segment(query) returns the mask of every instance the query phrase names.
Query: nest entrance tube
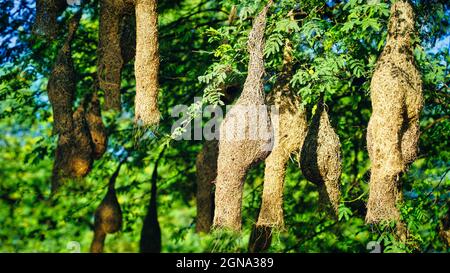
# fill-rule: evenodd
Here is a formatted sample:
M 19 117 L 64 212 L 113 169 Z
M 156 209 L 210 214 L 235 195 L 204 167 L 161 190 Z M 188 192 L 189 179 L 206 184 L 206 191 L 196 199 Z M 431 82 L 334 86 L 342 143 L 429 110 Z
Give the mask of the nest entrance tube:
M 213 223 L 213 228 L 224 228 L 236 231 L 241 231 L 241 214 L 243 187 L 248 170 L 253 166 L 266 158 L 272 146 L 273 135 L 271 122 L 267 112 L 263 90 L 264 60 L 264 35 L 267 11 L 272 4 L 271 0 L 255 18 L 248 40 L 248 49 L 250 56 L 248 67 L 248 74 L 241 94 L 233 108 L 227 114 L 220 127 L 219 151 L 215 198 L 215 211 Z
M 414 16 L 413 9 L 409 1 L 401 0 L 392 4 L 386 44 L 377 62 L 370 86 L 372 106 L 372 115 L 369 121 L 367 132 L 367 147 L 371 164 L 371 174 L 369 186 L 369 197 L 367 208 L 366 223 L 377 223 L 383 221 L 397 221 L 401 218 L 397 206 L 401 199 L 401 191 L 399 180 L 401 173 L 405 171 L 408 163 L 413 162 L 417 154 L 417 145 L 419 137 L 419 116 L 423 106 L 422 83 L 421 76 L 415 64 L 411 41 L 414 31 Z
M 158 32 L 157 0 L 136 0 L 136 46 L 135 69 L 136 86 L 135 107 L 135 121 L 138 125 L 147 126 L 158 124 L 160 119 L 160 114 L 157 101 L 159 88 L 158 76 L 159 72 L 159 55 Z
M 121 72 L 123 64 L 120 41 L 121 41 L 121 24 L 125 6 L 124 0 L 100 0 L 99 36 L 97 74 L 99 82 L 99 86 L 105 93 L 105 107 L 108 109 L 120 110 L 121 104 L 120 98 Z
M 313 117 L 301 150 L 300 163 L 303 175 L 307 180 L 316 184 L 319 188 L 319 198 L 322 206 L 326 208 L 328 204 L 331 204 L 333 211 L 337 216 L 340 197 L 340 186 L 341 164 L 340 143 L 339 138 L 332 127 L 327 112 L 323 103 L 319 102 L 316 112 Z

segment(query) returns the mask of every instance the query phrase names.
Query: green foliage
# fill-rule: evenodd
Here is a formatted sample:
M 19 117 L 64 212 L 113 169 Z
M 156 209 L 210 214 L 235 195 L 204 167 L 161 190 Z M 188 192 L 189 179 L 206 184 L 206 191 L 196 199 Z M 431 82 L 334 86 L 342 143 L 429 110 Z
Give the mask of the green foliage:
M 164 153 L 158 164 L 158 218 L 161 226 L 163 252 L 245 252 L 252 227 L 256 219 L 261 201 L 264 167 L 262 163 L 250 171 L 246 181 L 243 202 L 243 234 L 239 235 L 222 232 L 195 234 L 195 158 L 201 147 L 200 141 L 174 141 L 177 135 L 183 134 L 205 105 L 222 105 L 222 90 L 229 85 L 242 86 L 246 76 L 248 59 L 247 38 L 254 17 L 266 1 L 240 0 L 205 1 L 195 0 L 161 1 L 159 22 L 161 65 L 160 79 L 161 95 L 159 99 L 163 118 L 158 128 L 135 128 L 133 123 L 135 82 L 132 62 L 124 67 L 122 79 L 122 113 L 104 112 L 103 117 L 109 136 L 108 150 L 103 158 L 95 162 L 92 172 L 85 179 L 69 183 L 59 195 L 50 200 L 50 179 L 56 138 L 52 133 L 52 114 L 46 91 L 46 84 L 58 49 L 63 41 L 66 22 L 73 10 L 66 11 L 60 19 L 61 29 L 57 39 L 49 41 L 31 34 L 34 1 L 5 1 L 0 3 L 0 58 L 2 62 L 0 68 L 0 163 L 0 252 L 66 252 L 72 250 L 73 242 L 79 243 L 82 252 L 87 252 L 92 238 L 93 213 L 105 194 L 108 180 L 122 157 L 128 155 L 117 181 L 117 192 L 124 216 L 123 231 L 107 237 L 105 252 L 138 252 L 140 231 L 150 195 L 150 180 L 155 162 L 163 148 Z M 293 89 L 301 96 L 310 116 L 318 99 L 322 96 L 328 108 L 332 123 L 341 140 L 343 171 L 341 178 L 342 197 L 337 220 L 319 209 L 317 187 L 304 179 L 295 159 L 289 164 L 285 187 L 284 204 L 286 229 L 274 232 L 270 252 L 369 252 L 371 243 L 380 244 L 383 252 L 448 252 L 449 248 L 438 234 L 450 202 L 450 118 L 450 63 L 449 40 L 450 9 L 448 4 L 441 4 L 436 1 L 414 1 L 417 15 L 418 36 L 414 38 L 416 63 L 423 75 L 425 106 L 421 119 L 420 156 L 402 177 L 404 201 L 400 206 L 403 220 L 409 231 L 407 241 L 397 239 L 392 222 L 370 227 L 364 223 L 370 168 L 366 149 L 365 134 L 370 114 L 369 85 L 376 61 L 385 43 L 390 4 L 385 1 L 324 1 L 282 0 L 276 2 L 268 17 L 265 49 L 266 91 L 270 91 L 280 72 L 286 38 L 293 44 L 294 74 L 290 82 Z M 84 93 L 90 92 L 95 78 L 98 25 L 97 1 L 90 1 L 86 7 L 73 46 L 73 55 L 77 78 L 77 106 Z M 177 104 L 190 104 L 185 123 L 174 132 L 169 131 L 176 120 L 169 115 Z M 228 22 L 228 13 L 235 4 L 237 9 L 236 21 Z M 202 100 L 192 103 L 195 96 L 203 96 Z

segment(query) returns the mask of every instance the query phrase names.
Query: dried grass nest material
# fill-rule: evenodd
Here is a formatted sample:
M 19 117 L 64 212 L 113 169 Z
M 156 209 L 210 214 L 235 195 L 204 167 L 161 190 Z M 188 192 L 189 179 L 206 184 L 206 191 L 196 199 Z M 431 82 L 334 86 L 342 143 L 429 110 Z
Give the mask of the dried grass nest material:
M 339 138 L 332 127 L 326 110 L 323 103 L 319 102 L 318 106 L 309 126 L 308 132 L 304 141 L 301 151 L 300 160 L 300 164 L 304 177 L 308 180 L 316 184 L 319 188 L 319 197 L 322 205 L 331 204 L 333 210 L 337 215 L 340 198 L 340 188 L 341 160 L 340 143 Z
M 98 97 L 96 89 L 92 95 L 88 108 L 87 106 L 86 119 L 92 141 L 93 148 L 92 155 L 94 159 L 99 159 L 105 153 L 107 146 L 107 141 L 108 141 L 106 129 L 103 123 L 102 119 L 100 103 Z
M 84 109 L 80 106 L 74 114 L 72 110 L 76 87 L 75 78 L 75 73 L 71 53 L 71 44 L 78 26 L 81 15 L 80 11 L 70 19 L 67 38 L 58 53 L 54 67 L 51 73 L 47 87 L 49 99 L 53 109 L 54 126 L 54 130 L 58 135 L 58 144 L 56 149 L 52 180 L 52 192 L 55 192 L 66 178 L 77 178 L 86 175 L 89 171 L 92 163 L 89 131 L 84 118 Z
M 104 241 L 107 234 L 115 233 L 121 230 L 122 226 L 122 213 L 121 208 L 116 195 L 115 186 L 115 182 L 119 173 L 122 162 L 121 162 L 109 181 L 108 190 L 104 198 L 97 209 L 95 213 L 94 234 L 94 238 L 91 245 L 91 252 L 95 253 L 99 253 L 103 252 Z
M 265 101 L 263 90 L 264 60 L 264 33 L 266 22 L 266 15 L 271 3 L 270 1 L 256 17 L 249 35 L 248 48 L 250 56 L 248 68 L 248 74 L 242 92 L 235 105 L 227 114 L 220 127 L 219 153 L 218 160 L 218 171 L 216 183 L 215 202 L 215 213 L 213 223 L 214 228 L 225 228 L 240 232 L 241 224 L 242 191 L 247 171 L 254 165 L 266 158 L 272 146 L 273 132 Z
M 39 35 L 47 36 L 52 38 L 55 37 L 58 31 L 58 26 L 57 19 L 66 8 L 67 6 L 67 0 L 36 0 L 36 17 L 33 28 L 33 32 Z
M 196 191 L 197 207 L 197 212 L 196 231 L 208 233 L 212 225 L 214 214 L 214 185 L 217 175 L 218 142 L 217 138 L 210 140 L 206 140 L 202 149 L 197 156 L 196 161 L 197 187 Z M 222 100 L 225 105 L 232 103 L 240 91 L 238 85 L 230 85 L 221 87 L 220 91 L 223 95 Z
M 72 108 L 75 97 L 76 85 L 76 76 L 71 53 L 71 44 L 78 26 L 81 15 L 79 11 L 69 22 L 68 33 L 63 45 L 59 50 L 56 58 L 54 66 L 48 80 L 47 88 L 49 100 L 52 106 L 53 111 L 54 129 L 55 133 L 60 134 L 64 134 L 73 130 L 73 112 Z
M 85 118 L 85 114 L 83 105 L 80 105 L 73 115 L 73 131 L 61 134 L 59 136 L 55 157 L 53 169 L 52 184 L 52 192 L 55 192 L 61 185 L 65 179 L 72 179 L 84 177 L 89 173 L 92 167 L 93 157 L 92 158 L 93 150 L 91 137 L 88 125 Z
M 141 126 L 149 126 L 158 124 L 160 119 L 160 113 L 158 107 L 159 81 L 158 83 L 159 63 L 158 23 L 157 4 L 157 0 L 136 0 L 136 46 L 135 69 L 136 86 L 135 107 L 135 122 Z
M 284 226 L 283 205 L 283 196 L 284 182 L 287 164 L 292 153 L 299 151 L 305 138 L 307 130 L 307 125 L 306 112 L 301 103 L 301 98 L 292 91 L 289 84 L 292 73 L 292 59 L 290 46 L 288 43 L 285 48 L 284 67 L 278 83 L 275 87 L 273 92 L 269 95 L 268 104 L 275 107 L 276 113 L 271 112 L 271 118 L 274 131 L 274 135 L 275 143 L 272 151 L 265 161 L 264 184 L 261 207 L 256 225 L 258 227 L 270 227 L 281 228 Z
M 417 154 L 417 145 L 419 137 L 419 116 L 423 106 L 422 82 L 420 73 L 415 64 L 411 39 L 414 32 L 414 16 L 413 9 L 409 1 L 398 1 L 392 5 L 386 45 L 377 63 L 370 86 L 373 112 L 368 125 L 367 136 L 367 147 L 372 165 L 371 170 L 369 196 L 366 219 L 367 223 L 375 223 L 383 221 L 399 220 L 400 215 L 396 204 L 401 201 L 399 178 L 400 174 L 406 170 L 407 164 L 413 161 Z
M 217 176 L 217 161 L 219 148 L 218 145 L 218 140 L 213 140 L 205 141 L 203 148 L 196 158 L 197 182 L 196 198 L 197 200 L 197 211 L 196 232 L 209 232 L 212 224 L 214 213 L 214 197 L 213 184 Z
M 120 110 L 121 105 L 120 96 L 121 74 L 123 63 L 120 41 L 121 41 L 121 23 L 124 12 L 125 4 L 123 0 L 100 0 L 99 38 L 98 53 L 97 76 L 98 76 L 99 86 L 105 93 L 105 105 L 106 109 L 111 109 Z

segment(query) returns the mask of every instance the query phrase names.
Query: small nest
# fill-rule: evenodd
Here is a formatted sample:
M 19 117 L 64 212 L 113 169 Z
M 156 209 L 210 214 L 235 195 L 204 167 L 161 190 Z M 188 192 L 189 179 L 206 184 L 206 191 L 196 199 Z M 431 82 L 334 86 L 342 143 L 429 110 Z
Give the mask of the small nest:
M 121 52 L 121 47 L 120 43 L 121 39 L 121 25 L 123 14 L 124 4 L 122 0 L 100 0 L 99 36 L 97 73 L 99 82 L 99 86 L 105 93 L 105 107 L 108 109 L 120 110 L 121 105 L 120 96 L 121 74 L 123 63 Z
M 370 86 L 373 112 L 368 125 L 367 134 L 367 147 L 372 165 L 371 172 L 369 196 L 366 219 L 367 223 L 374 223 L 393 220 L 398 222 L 400 215 L 396 204 L 401 201 L 399 180 L 399 176 L 406 170 L 408 164 L 417 157 L 417 145 L 419 137 L 419 116 L 423 106 L 422 83 L 420 73 L 415 65 L 411 41 L 411 37 L 414 32 L 414 12 L 408 1 L 399 1 L 392 5 L 386 45 L 377 63 Z
M 208 141 L 205 141 L 203 148 L 197 156 L 196 162 L 197 178 L 197 191 L 196 195 L 197 203 L 197 211 L 196 232 L 209 232 L 212 224 L 214 213 L 214 197 L 213 184 L 217 176 L 218 141 L 219 140 L 212 140 Z
M 292 75 L 292 62 L 291 49 L 288 43 L 285 48 L 284 69 L 274 90 L 270 95 L 268 99 L 268 103 L 275 106 L 277 113 L 271 113 L 271 118 L 274 130 L 275 143 L 272 151 L 266 160 L 266 164 L 264 178 L 264 186 L 261 207 L 256 225 L 259 227 L 272 227 L 281 228 L 284 226 L 283 205 L 283 192 L 286 167 L 292 153 L 299 150 L 306 136 L 307 128 L 306 112 L 301 105 L 301 98 L 293 93 L 290 87 L 289 82 Z
M 62 12 L 66 9 L 67 5 L 66 0 L 36 0 L 36 17 L 35 22 L 33 28 L 33 32 L 38 35 L 46 36 L 50 38 L 54 38 L 57 35 L 58 29 L 57 17 L 61 15 Z
M 301 151 L 300 162 L 302 172 L 306 179 L 316 184 L 319 188 L 319 197 L 322 205 L 331 204 L 335 214 L 337 214 L 340 200 L 340 184 L 341 166 L 340 143 L 339 138 L 332 127 L 327 113 L 322 102 L 319 102 L 316 112 L 313 117 Z
M 273 130 L 264 100 L 263 86 L 264 64 L 263 56 L 264 46 L 264 34 L 266 22 L 266 14 L 271 4 L 267 4 L 255 19 L 249 36 L 248 45 L 250 56 L 248 68 L 248 74 L 241 94 L 235 105 L 227 114 L 220 127 L 219 153 L 218 160 L 218 171 L 215 196 L 215 212 L 213 226 L 217 228 L 226 228 L 236 231 L 241 231 L 241 214 L 243 186 L 247 172 L 251 167 L 266 158 L 272 146 Z
M 158 80 L 159 66 L 158 24 L 157 4 L 157 0 L 136 0 L 136 46 L 135 69 L 136 86 L 135 107 L 135 122 L 140 126 L 149 126 L 158 124 L 160 119 L 160 113 L 158 109 L 158 100 L 159 84 Z
M 115 233 L 121 230 L 122 226 L 122 212 L 119 204 L 117 198 L 114 186 L 120 167 L 120 166 L 113 175 L 110 180 L 108 190 L 104 198 L 97 209 L 95 213 L 94 236 L 93 241 L 91 245 L 91 252 L 95 253 L 99 253 L 103 252 L 104 241 L 107 234 Z
M 146 217 L 144 219 L 142 228 L 141 232 L 140 247 L 140 253 L 161 253 L 161 231 L 158 219 L 157 208 L 157 195 L 158 165 L 160 159 L 156 160 L 154 169 L 152 174 L 151 183 L 151 195 L 149 203 Z M 161 158 L 162 153 L 159 157 Z
M 105 127 L 102 120 L 100 105 L 96 89 L 93 94 L 89 105 L 87 109 L 86 118 L 93 146 L 93 158 L 98 159 L 102 157 L 106 150 L 107 146 L 107 135 Z

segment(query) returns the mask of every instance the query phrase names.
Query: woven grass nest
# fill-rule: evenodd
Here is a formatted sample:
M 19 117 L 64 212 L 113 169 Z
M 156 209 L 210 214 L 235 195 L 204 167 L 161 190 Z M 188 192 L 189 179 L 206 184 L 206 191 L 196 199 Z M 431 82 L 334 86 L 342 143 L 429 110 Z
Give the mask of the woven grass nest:
M 120 110 L 121 104 L 120 97 L 121 75 L 123 61 L 120 41 L 122 32 L 121 27 L 122 20 L 124 13 L 125 4 L 123 0 L 100 0 L 99 36 L 97 74 L 100 88 L 105 92 L 105 109 L 111 109 Z
M 292 57 L 290 44 L 287 41 L 284 52 L 284 61 L 283 70 L 273 91 L 269 95 L 267 104 L 275 106 L 276 113 L 271 112 L 271 118 L 274 130 L 274 146 L 270 154 L 265 161 L 264 186 L 261 207 L 256 225 L 258 227 L 270 227 L 281 228 L 284 226 L 283 205 L 283 192 L 286 167 L 292 153 L 299 151 L 306 136 L 307 128 L 306 112 L 301 103 L 301 98 L 292 91 L 289 83 L 292 76 Z
M 368 125 L 367 134 L 367 147 L 371 163 L 371 171 L 369 196 L 366 219 L 367 223 L 377 223 L 383 221 L 399 221 L 400 215 L 396 205 L 401 201 L 401 190 L 399 179 L 401 173 L 405 171 L 408 164 L 416 159 L 419 134 L 419 118 L 423 105 L 422 82 L 420 73 L 415 65 L 411 40 L 414 31 L 414 16 L 413 9 L 409 1 L 397 1 L 391 8 L 391 16 L 389 22 L 387 41 L 382 53 L 377 62 L 370 86 L 373 112 Z
M 157 0 L 136 0 L 136 46 L 135 69 L 136 86 L 135 107 L 135 122 L 141 126 L 149 126 L 158 124 L 160 119 L 160 114 L 158 106 L 159 81 L 158 83 L 159 63 L 158 25 Z
M 233 108 L 227 114 L 220 127 L 219 151 L 215 198 L 215 213 L 213 223 L 213 228 L 224 228 L 240 232 L 241 225 L 242 190 L 247 172 L 250 168 L 267 157 L 272 146 L 273 132 L 265 101 L 263 90 L 264 60 L 264 35 L 267 11 L 271 5 L 270 1 L 255 18 L 248 38 L 248 49 L 250 56 L 248 67 L 248 74 L 241 94 Z
M 122 226 L 122 213 L 120 205 L 117 199 L 115 188 L 115 182 L 119 173 L 122 162 L 116 170 L 109 181 L 107 193 L 95 212 L 94 223 L 94 237 L 92 242 L 90 251 L 94 253 L 99 253 L 103 252 L 104 242 L 107 234 L 115 233 L 121 230 Z
M 340 195 L 341 156 L 340 151 L 340 143 L 338 135 L 335 132 L 329 120 L 328 114 L 323 103 L 319 102 L 316 112 L 313 116 L 305 139 L 301 151 L 300 164 L 304 177 L 315 184 L 319 187 L 319 196 L 321 205 L 327 207 L 327 204 L 330 204 L 335 214 L 337 214 L 339 205 Z

